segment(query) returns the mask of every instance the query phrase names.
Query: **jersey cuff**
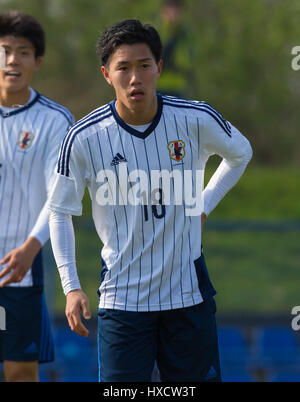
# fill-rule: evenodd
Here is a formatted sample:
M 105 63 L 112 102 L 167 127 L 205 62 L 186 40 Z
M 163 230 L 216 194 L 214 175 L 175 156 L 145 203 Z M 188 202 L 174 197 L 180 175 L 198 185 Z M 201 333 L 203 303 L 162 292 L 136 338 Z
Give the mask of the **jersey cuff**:
M 82 208 L 77 210 L 66 208 L 59 206 L 56 205 L 50 202 L 48 207 L 50 211 L 57 212 L 67 215 L 81 216 L 82 214 Z

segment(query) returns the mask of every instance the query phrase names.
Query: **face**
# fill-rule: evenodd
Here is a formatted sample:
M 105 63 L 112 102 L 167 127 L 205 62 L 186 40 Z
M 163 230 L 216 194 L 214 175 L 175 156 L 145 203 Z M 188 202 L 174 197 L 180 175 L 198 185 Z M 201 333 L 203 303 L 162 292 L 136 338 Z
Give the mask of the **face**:
M 146 113 L 153 114 L 152 107 L 156 109 L 157 105 L 156 96 L 156 84 L 161 72 L 162 66 L 162 60 L 157 63 L 148 45 L 143 43 L 138 43 L 131 45 L 122 45 L 117 48 L 110 58 L 106 67 L 102 66 L 102 73 L 109 84 L 113 86 L 116 93 L 117 103 L 117 109 L 123 119 L 127 112 L 134 114 Z
M 41 57 L 35 58 L 35 50 L 33 45 L 28 39 L 21 37 L 5 36 L 0 38 L 0 45 L 4 47 L 6 54 L 6 70 L 0 70 L 0 90 L 13 94 L 21 93 L 28 88 L 33 73 L 38 70 L 41 62 Z

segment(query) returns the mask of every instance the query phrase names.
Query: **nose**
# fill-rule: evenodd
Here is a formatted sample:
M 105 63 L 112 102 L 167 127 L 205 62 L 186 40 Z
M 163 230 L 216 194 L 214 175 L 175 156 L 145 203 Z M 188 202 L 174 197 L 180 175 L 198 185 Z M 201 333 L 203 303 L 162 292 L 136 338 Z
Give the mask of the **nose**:
M 131 85 L 135 85 L 141 82 L 140 76 L 138 68 L 135 68 L 134 70 L 133 68 L 130 79 L 130 83 Z
M 18 55 L 14 52 L 8 52 L 10 53 L 6 55 L 6 59 L 7 65 L 17 65 L 18 63 Z

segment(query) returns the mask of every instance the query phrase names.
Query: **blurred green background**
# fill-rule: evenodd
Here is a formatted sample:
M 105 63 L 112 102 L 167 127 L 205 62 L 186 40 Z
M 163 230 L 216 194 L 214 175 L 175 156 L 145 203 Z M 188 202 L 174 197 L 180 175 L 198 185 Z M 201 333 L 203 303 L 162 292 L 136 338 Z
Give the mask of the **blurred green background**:
M 43 64 L 33 83 L 34 88 L 70 109 L 78 119 L 97 107 L 111 100 L 114 94 L 101 75 L 96 53 L 96 39 L 106 26 L 126 18 L 137 18 L 154 25 L 161 32 L 164 45 L 175 35 L 176 53 L 160 79 L 159 87 L 167 89 L 168 79 L 175 85 L 171 69 L 178 77 L 178 87 L 173 89 L 189 99 L 205 100 L 216 108 L 250 140 L 255 154 L 239 184 L 228 194 L 208 219 L 204 235 L 205 254 L 211 278 L 218 292 L 217 301 L 219 314 L 240 311 L 258 313 L 281 313 L 289 316 L 292 308 L 300 302 L 299 268 L 300 254 L 299 240 L 300 230 L 299 180 L 300 148 L 299 130 L 300 124 L 299 102 L 300 88 L 300 72 L 292 69 L 292 48 L 300 44 L 300 0 L 251 0 L 246 1 L 226 0 L 186 0 L 179 21 L 172 24 L 163 16 L 163 0 L 25 0 L 0 0 L 1 11 L 16 9 L 32 14 L 43 24 L 47 37 L 47 49 Z M 75 218 L 78 269 L 83 288 L 89 297 L 94 312 L 97 307 L 97 288 L 100 277 L 100 242 L 92 228 L 88 195 L 84 199 L 84 218 Z M 55 289 L 51 292 L 56 313 L 63 311 L 65 302 L 57 273 L 51 270 L 47 280 L 50 286 L 55 275 Z M 216 156 L 209 161 L 206 176 L 207 181 L 219 162 Z

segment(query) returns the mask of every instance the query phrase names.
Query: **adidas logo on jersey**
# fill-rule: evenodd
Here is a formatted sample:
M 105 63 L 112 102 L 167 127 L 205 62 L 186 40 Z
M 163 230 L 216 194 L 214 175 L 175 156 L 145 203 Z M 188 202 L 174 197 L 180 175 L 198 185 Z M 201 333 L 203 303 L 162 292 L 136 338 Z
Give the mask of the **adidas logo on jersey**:
M 125 158 L 119 153 L 117 153 L 115 157 L 113 159 L 111 163 L 111 166 L 115 166 L 119 164 L 121 162 L 127 162 L 126 158 Z

